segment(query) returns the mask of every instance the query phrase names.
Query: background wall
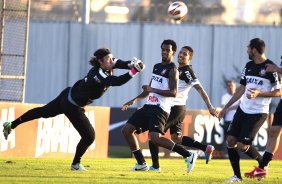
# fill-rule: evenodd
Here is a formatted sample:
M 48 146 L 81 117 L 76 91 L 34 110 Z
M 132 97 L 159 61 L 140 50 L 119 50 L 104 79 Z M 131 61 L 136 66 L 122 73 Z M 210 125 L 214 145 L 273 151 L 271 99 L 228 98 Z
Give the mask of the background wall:
M 110 88 L 106 94 L 101 98 L 95 101 L 93 105 L 98 106 L 104 106 L 119 107 L 124 103 L 131 99 L 141 92 L 141 85 L 148 84 L 151 76 L 153 65 L 161 61 L 161 52 L 160 48 L 161 42 L 165 39 L 172 39 L 176 41 L 178 45 L 177 54 L 182 46 L 189 45 L 193 47 L 194 51 L 194 56 L 191 63 L 198 77 L 211 99 L 212 103 L 216 106 L 220 105 L 221 96 L 225 91 L 224 78 L 237 78 L 248 60 L 246 51 L 249 40 L 256 37 L 261 37 L 266 43 L 267 47 L 266 56 L 278 64 L 280 60 L 282 44 L 281 40 L 282 30 L 282 26 L 225 26 L 217 25 L 169 24 L 141 23 L 115 24 L 99 23 L 86 25 L 77 23 L 67 22 L 30 21 L 26 90 L 25 102 L 30 103 L 46 103 L 56 97 L 63 88 L 73 85 L 77 80 L 85 76 L 90 66 L 88 62 L 94 51 L 99 48 L 104 47 L 110 48 L 115 57 L 126 60 L 128 60 L 135 56 L 142 59 L 146 65 L 145 71 L 123 86 Z M 206 108 L 196 91 L 192 90 L 188 100 L 187 107 L 191 109 L 201 109 Z M 120 74 L 127 72 L 122 70 L 115 73 Z M 134 108 L 143 104 L 137 104 L 133 106 Z M 176 62 L 177 57 L 173 60 Z

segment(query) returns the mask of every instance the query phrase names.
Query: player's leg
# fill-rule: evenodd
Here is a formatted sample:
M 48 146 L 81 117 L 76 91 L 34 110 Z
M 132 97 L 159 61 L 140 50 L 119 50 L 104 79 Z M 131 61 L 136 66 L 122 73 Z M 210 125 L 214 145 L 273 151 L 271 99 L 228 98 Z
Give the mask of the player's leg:
M 175 106 L 171 108 L 171 114 L 170 114 L 168 122 L 166 126 L 170 125 L 170 131 L 171 137 L 174 142 L 182 145 L 185 146 L 202 150 L 205 153 L 206 165 L 212 157 L 212 154 L 214 150 L 214 147 L 211 145 L 206 145 L 199 142 L 187 136 L 182 136 L 183 128 L 183 122 L 185 118 L 186 112 L 186 106 Z
M 278 106 L 277 106 L 272 125 L 270 128 L 267 146 L 266 145 L 266 150 L 264 154 L 260 163 L 259 162 L 259 167 L 255 167 L 252 171 L 245 173 L 246 176 L 251 178 L 255 177 L 261 179 L 259 178 L 266 177 L 268 174 L 268 166 L 274 154 L 277 150 L 279 145 L 280 137 L 282 129 L 282 105 L 281 100 Z
M 131 151 L 135 158 L 137 162 L 136 166 L 131 170 L 134 171 L 143 171 L 147 170 L 147 167 L 145 159 L 142 153 L 142 150 L 140 149 L 138 141 L 136 135 L 135 136 L 136 127 L 130 123 L 127 123 L 122 129 L 122 133 L 126 140 L 129 146 Z
M 180 144 L 186 146 L 194 148 L 201 150 L 205 153 L 205 157 L 206 163 L 207 165 L 210 159 L 211 161 L 212 155 L 212 154 L 215 149 L 212 145 L 207 145 L 199 142 L 187 136 L 182 136 L 180 139 Z
M 249 114 L 246 118 L 246 123 L 242 126 L 243 131 L 242 131 L 238 140 L 240 142 L 238 145 L 239 148 L 243 153 L 256 160 L 260 163 L 262 159 L 262 157 L 258 152 L 254 146 L 252 146 L 252 143 L 254 139 L 260 128 L 266 120 L 267 116 L 267 114 Z M 256 176 L 252 176 L 258 172 L 256 168 L 254 170 L 250 172 L 246 172 L 245 175 L 247 177 L 254 177 Z M 263 173 L 264 176 L 266 173 Z M 264 177 L 263 176 L 259 176 L 262 177 Z
M 233 170 L 234 176 L 233 176 L 226 181 L 228 182 L 232 182 L 232 180 L 241 180 L 242 182 L 242 178 L 240 170 L 240 156 L 237 149 L 237 138 L 231 135 L 227 135 L 227 147 L 228 157 Z
M 125 125 L 122 129 L 122 133 L 128 144 L 130 148 L 132 153 L 135 157 L 137 163 L 133 169 L 131 170 L 134 171 L 144 171 L 148 170 L 145 159 L 139 146 L 138 139 L 137 141 L 136 133 L 141 133 L 147 130 L 147 122 L 148 122 L 146 113 L 149 107 L 145 105 L 140 109 L 135 112 L 129 119 Z
M 274 118 L 272 124 L 272 125 L 270 128 L 268 142 L 266 148 L 266 150 L 263 156 L 263 158 L 260 164 L 259 165 L 260 168 L 264 169 L 268 166 L 270 161 L 271 161 L 273 156 L 277 150 L 279 145 L 280 137 L 282 129 L 282 101 L 281 99 L 278 105 L 274 114 Z
M 282 128 L 281 124 L 280 126 L 276 125 L 278 126 L 273 126 L 270 128 L 269 135 L 268 144 L 267 142 L 266 150 L 260 163 L 259 164 L 259 168 L 266 169 L 269 164 L 269 163 L 272 159 L 273 156 L 277 150 L 279 145 L 281 132 L 282 132 Z
M 171 109 L 171 111 L 166 124 L 163 132 L 166 132 L 169 128 L 172 140 L 177 143 L 180 144 L 180 138 L 182 134 L 182 125 L 181 123 L 181 127 L 178 131 L 178 127 L 174 128 L 175 124 L 177 123 L 179 119 L 183 120 L 185 116 L 186 106 L 173 106 Z M 159 146 L 155 144 L 149 139 L 149 147 L 151 155 L 152 162 L 152 166 L 149 167 L 149 170 L 154 171 L 160 171 L 159 158 L 158 154 L 159 152 Z M 175 137 L 174 133 L 179 131 L 180 137 Z M 181 111 L 180 109 L 184 109 L 184 112 L 185 113 L 181 113 L 183 112 L 183 110 Z M 182 114 L 184 114 L 185 115 L 183 116 Z
M 69 88 L 67 88 L 61 92 L 59 96 L 58 96 L 53 100 L 47 104 L 41 107 L 31 109 L 15 120 L 11 122 L 5 122 L 3 125 L 3 131 L 5 139 L 7 139 L 7 138 L 10 133 L 12 129 L 14 129 L 19 125 L 25 122 L 29 121 L 43 117 L 44 118 L 52 117 L 62 113 L 61 109 L 60 108 L 60 104 L 63 97 L 67 95 Z
M 263 124 L 266 120 L 267 116 L 267 114 L 248 114 L 246 118 L 245 119 L 244 124 L 242 124 L 242 130 L 238 139 L 238 147 L 243 153 L 247 155 L 251 158 L 256 160 L 259 162 L 260 162 L 262 158 L 254 146 L 252 146 L 252 143 L 259 130 Z
M 149 138 L 149 147 L 151 155 L 152 163 L 153 164 L 149 167 L 149 171 L 155 171 L 160 172 L 161 170 L 159 163 L 159 147 L 156 143 L 155 145 Z
M 226 139 L 227 145 L 227 149 L 228 155 L 234 174 L 235 175 L 231 177 L 227 180 L 225 181 L 229 182 L 238 181 L 242 181 L 242 178 L 240 170 L 240 157 L 239 153 L 237 149 L 237 137 L 239 137 L 241 130 L 242 123 L 244 123 L 245 113 L 243 113 L 239 106 L 234 116 L 234 118 L 227 131 L 227 141 Z
M 149 118 L 150 116 L 149 125 L 149 137 L 152 142 L 153 143 L 170 150 L 176 152 L 186 158 L 187 168 L 187 172 L 190 172 L 194 167 L 197 158 L 197 154 L 195 153 L 191 153 L 180 145 L 175 143 L 169 139 L 160 136 L 161 134 L 164 135 L 164 129 L 168 116 L 169 115 L 160 108 L 156 106 L 151 109 L 153 110 L 149 112 Z
M 185 158 L 186 160 L 185 159 L 187 166 L 187 171 L 188 173 L 191 172 L 195 165 L 196 159 L 197 159 L 197 155 L 196 153 L 192 153 L 187 150 L 180 145 L 175 143 L 169 139 L 159 136 L 162 135 L 158 132 L 151 132 L 153 131 L 149 132 L 149 136 L 152 142 L 153 143 L 172 151 L 176 152 L 177 153 Z
M 74 127 L 78 132 L 80 134 L 81 138 L 78 144 L 77 145 L 75 155 L 73 161 L 71 165 L 71 170 L 84 171 L 86 170 L 81 163 L 81 158 L 84 154 L 90 145 L 94 142 L 95 138 L 95 132 L 88 118 L 86 117 L 84 108 L 78 107 L 72 104 L 65 98 L 62 103 L 62 108 L 64 112 L 64 113 L 68 118 Z

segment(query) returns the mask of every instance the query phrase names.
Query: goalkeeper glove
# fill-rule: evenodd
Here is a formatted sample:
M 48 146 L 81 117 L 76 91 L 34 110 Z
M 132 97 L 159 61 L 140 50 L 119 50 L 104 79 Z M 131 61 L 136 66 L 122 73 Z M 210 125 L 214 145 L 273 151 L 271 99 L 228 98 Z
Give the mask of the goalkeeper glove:
M 131 76 L 133 76 L 137 74 L 142 71 L 145 67 L 145 65 L 142 61 L 137 59 L 138 58 L 133 58 L 134 61 L 130 71 Z
M 138 60 L 138 58 L 134 57 L 133 57 L 131 61 L 128 65 L 129 68 L 132 68 L 134 66 L 134 62 L 135 64 Z

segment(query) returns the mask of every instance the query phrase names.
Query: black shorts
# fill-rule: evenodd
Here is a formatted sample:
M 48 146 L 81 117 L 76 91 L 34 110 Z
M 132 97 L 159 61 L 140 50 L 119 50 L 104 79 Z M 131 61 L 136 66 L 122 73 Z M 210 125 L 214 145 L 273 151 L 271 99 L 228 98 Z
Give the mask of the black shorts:
M 185 117 L 186 111 L 186 106 L 184 105 L 182 106 L 173 106 L 171 109 L 171 111 L 166 125 L 164 131 L 166 132 L 169 128 L 171 136 L 173 134 L 182 135 L 183 123 Z
M 224 121 L 223 128 L 226 136 L 226 134 L 228 129 L 232 121 Z
M 138 133 L 138 134 L 146 131 L 149 130 L 149 132 L 156 132 L 160 133 L 164 135 L 165 134 L 164 129 L 166 123 L 168 118 L 169 114 L 164 111 L 163 109 L 158 106 L 154 105 L 144 105 L 141 109 L 137 110 L 129 119 L 127 122 L 127 123 L 131 124 L 136 127 L 136 133 Z
M 254 139 L 260 128 L 266 120 L 267 116 L 268 115 L 264 113 L 254 114 L 248 114 L 243 112 L 239 106 L 234 116 L 234 118 L 229 127 L 226 134 L 236 137 L 238 142 L 241 142 L 247 145 L 251 145 Z
M 274 114 L 274 118 L 273 121 L 272 126 L 282 126 L 282 101 L 281 99 L 278 105 Z

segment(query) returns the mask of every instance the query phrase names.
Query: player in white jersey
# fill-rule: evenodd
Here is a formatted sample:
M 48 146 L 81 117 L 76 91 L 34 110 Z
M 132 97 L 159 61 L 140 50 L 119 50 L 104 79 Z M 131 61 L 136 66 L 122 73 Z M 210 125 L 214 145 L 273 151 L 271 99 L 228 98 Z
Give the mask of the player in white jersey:
M 173 57 L 176 51 L 176 43 L 172 40 L 164 40 L 161 46 L 162 62 L 154 65 L 152 77 L 149 85 L 142 86 L 143 92 L 135 98 L 124 104 L 122 110 L 125 110 L 130 105 L 147 97 L 147 101 L 145 105 L 134 113 L 122 129 L 122 132 L 131 150 L 137 161 L 137 163 L 132 170 L 137 171 L 144 171 L 148 170 L 146 163 L 139 146 L 137 138 L 135 134 L 149 130 L 149 138 L 153 143 L 170 150 L 178 153 L 186 158 L 187 166 L 187 172 L 190 172 L 194 166 L 194 160 L 197 156 L 193 153 L 191 153 L 178 144 L 176 144 L 171 140 L 160 136 L 164 134 L 164 128 L 169 116 L 171 102 L 177 93 L 179 74 L 175 65 L 173 62 Z
M 280 95 L 281 84 L 277 72 L 266 72 L 266 68 L 267 64 L 272 64 L 274 63 L 265 57 L 265 45 L 264 41 L 258 38 L 252 39 L 247 47 L 247 52 L 251 61 L 247 63 L 242 73 L 240 83 L 241 84 L 236 92 L 230 100 L 219 113 L 219 118 L 222 118 L 229 107 L 243 95 L 242 101 L 235 114 L 234 118 L 227 131 L 227 148 L 230 162 L 235 175 L 228 179 L 227 182 L 242 182 L 242 178 L 239 165 L 240 157 L 238 150 L 246 154 L 250 157 L 260 162 L 262 158 L 261 156 L 252 144 L 256 134 L 267 118 L 271 97 L 276 97 Z
M 193 55 L 193 49 L 189 46 L 183 46 L 179 52 L 178 57 L 178 61 L 179 65 L 178 69 L 179 73 L 179 79 L 178 92 L 172 103 L 171 112 L 165 127 L 165 133 L 169 128 L 170 130 L 171 139 L 175 142 L 184 146 L 190 147 L 202 150 L 205 154 L 206 164 L 211 158 L 213 150 L 214 152 L 214 147 L 211 145 L 206 145 L 199 142 L 187 136 L 182 135 L 183 122 L 185 117 L 186 111 L 186 102 L 191 88 L 194 87 L 200 95 L 206 104 L 209 111 L 211 115 L 216 115 L 216 109 L 212 105 L 208 96 L 194 72 L 190 63 L 192 59 Z M 152 166 L 148 167 L 150 171 L 156 171 L 160 172 L 159 159 L 158 155 L 159 151 L 159 147 L 153 143 L 149 139 L 149 146 L 151 154 L 152 160 Z
M 269 132 L 268 141 L 266 147 L 266 149 L 263 155 L 262 159 L 259 163 L 259 166 L 254 168 L 252 171 L 245 173 L 246 178 L 247 177 L 260 179 L 266 177 L 268 174 L 268 166 L 278 148 L 280 139 L 280 137 L 282 130 L 282 96 L 274 114 L 274 118 L 271 126 Z M 280 69 L 278 66 L 271 64 L 267 65 L 266 70 L 268 72 L 276 72 L 280 74 L 281 77 L 282 71 L 282 62 L 281 60 Z M 282 60 L 282 55 L 281 58 Z

